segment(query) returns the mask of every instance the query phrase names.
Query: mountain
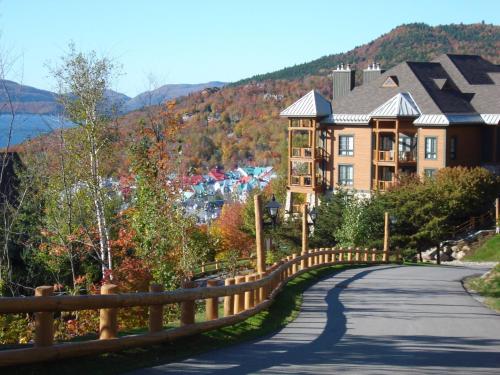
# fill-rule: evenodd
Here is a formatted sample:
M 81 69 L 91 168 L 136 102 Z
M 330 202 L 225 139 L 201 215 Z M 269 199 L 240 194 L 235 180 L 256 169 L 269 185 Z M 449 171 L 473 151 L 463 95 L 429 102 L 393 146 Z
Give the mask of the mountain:
M 49 91 L 35 88 L 30 86 L 22 85 L 12 81 L 6 80 L 0 80 L 0 113 L 10 113 L 11 109 L 10 102 L 16 113 L 47 114 L 56 113 L 60 107 L 57 101 L 57 94 Z
M 467 54 L 478 54 L 495 63 L 500 63 L 500 26 L 487 24 L 456 24 L 432 26 L 422 23 L 413 23 L 399 26 L 387 33 L 368 43 L 344 53 L 331 54 L 309 62 L 289 67 L 273 72 L 258 75 L 233 83 L 232 85 L 241 85 L 249 82 L 282 79 L 288 80 L 299 79 L 309 75 L 327 75 L 333 68 L 342 63 L 356 64 L 358 68 L 365 68 L 370 62 L 377 61 L 384 69 L 388 69 L 403 61 L 428 61 L 444 53 Z
M 124 104 L 123 112 L 128 112 L 152 105 L 157 105 L 167 100 L 173 99 L 184 96 L 194 92 L 201 91 L 207 88 L 211 88 L 215 87 L 220 88 L 226 85 L 226 83 L 217 81 L 197 84 L 168 84 L 153 90 L 144 92 L 131 99 Z
M 131 98 L 124 94 L 111 90 L 107 90 L 105 94 L 106 100 L 103 106 L 104 111 L 108 112 L 116 110 L 120 113 L 126 113 L 150 105 L 157 105 L 167 100 L 173 99 L 206 89 L 215 87 L 218 88 L 222 87 L 227 83 L 216 81 L 197 84 L 168 84 L 160 87 L 154 90 L 144 92 L 133 98 Z M 22 85 L 12 81 L 4 80 L 0 82 L 0 114 L 10 113 L 9 97 L 17 114 L 27 114 L 48 115 L 55 114 L 62 108 L 57 100 L 59 95 L 52 92 L 35 88 L 30 86 Z

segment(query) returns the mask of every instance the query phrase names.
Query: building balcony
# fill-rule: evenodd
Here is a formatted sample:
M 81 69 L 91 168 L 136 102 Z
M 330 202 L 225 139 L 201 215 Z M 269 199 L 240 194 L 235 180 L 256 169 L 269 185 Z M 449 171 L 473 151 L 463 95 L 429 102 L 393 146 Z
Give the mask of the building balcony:
M 399 151 L 399 161 L 405 163 L 412 163 L 416 162 L 417 158 L 417 156 L 416 151 Z
M 387 190 L 393 186 L 394 186 L 395 182 L 394 181 L 376 180 L 372 180 L 372 185 L 374 190 L 378 190 L 383 191 Z
M 312 187 L 313 183 L 313 176 L 311 175 L 292 175 L 291 178 L 291 186 L 310 187 Z
M 384 150 L 380 151 L 374 150 L 373 153 L 373 160 L 379 162 L 395 162 L 395 154 L 394 150 Z M 398 161 L 404 163 L 415 163 L 417 159 L 416 151 L 398 151 Z
M 392 150 L 384 150 L 380 151 L 374 150 L 373 153 L 373 159 L 376 161 L 386 161 L 390 162 L 394 161 L 394 151 Z
M 292 150 L 291 156 L 294 158 L 312 158 L 312 148 L 309 147 L 305 148 L 301 148 L 294 147 Z

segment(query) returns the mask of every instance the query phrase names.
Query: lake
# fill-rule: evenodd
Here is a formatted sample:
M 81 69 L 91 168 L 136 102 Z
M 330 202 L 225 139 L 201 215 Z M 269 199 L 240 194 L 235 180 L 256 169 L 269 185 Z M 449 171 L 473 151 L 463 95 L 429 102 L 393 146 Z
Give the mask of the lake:
M 41 134 L 49 133 L 62 127 L 66 128 L 72 126 L 72 122 L 62 122 L 58 117 L 50 115 L 24 114 L 16 114 L 13 125 L 12 135 L 10 144 L 13 145 L 19 144 L 25 141 L 33 138 Z M 0 148 L 6 147 L 8 143 L 9 130 L 12 117 L 10 114 L 0 114 Z

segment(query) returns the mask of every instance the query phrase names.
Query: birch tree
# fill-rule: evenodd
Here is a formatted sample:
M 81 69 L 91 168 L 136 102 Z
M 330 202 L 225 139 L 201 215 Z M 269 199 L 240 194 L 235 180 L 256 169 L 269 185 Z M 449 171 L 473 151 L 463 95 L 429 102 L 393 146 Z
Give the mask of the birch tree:
M 103 184 L 104 177 L 101 168 L 102 161 L 106 156 L 106 148 L 109 138 L 108 126 L 109 120 L 103 112 L 106 94 L 114 68 L 113 62 L 106 58 L 99 58 L 94 51 L 87 54 L 76 51 L 75 46 L 70 44 L 69 54 L 61 58 L 61 64 L 57 67 L 52 72 L 58 83 L 60 96 L 66 117 L 77 125 L 76 129 L 68 134 L 69 155 L 76 160 L 80 168 L 77 172 L 80 183 L 73 188 L 88 191 L 89 197 L 92 201 L 99 245 L 99 257 L 104 278 L 112 268 L 112 257 L 110 245 L 110 231 L 109 220 L 106 214 L 106 194 Z

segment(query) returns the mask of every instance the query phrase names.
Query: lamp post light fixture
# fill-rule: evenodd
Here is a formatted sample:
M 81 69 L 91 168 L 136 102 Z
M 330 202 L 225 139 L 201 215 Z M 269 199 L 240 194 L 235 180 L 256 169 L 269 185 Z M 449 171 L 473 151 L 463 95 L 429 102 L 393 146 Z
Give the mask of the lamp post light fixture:
M 396 225 L 398 221 L 396 216 L 392 215 L 390 215 L 390 222 L 392 226 L 395 226 Z
M 310 210 L 309 214 L 312 221 L 312 225 L 314 225 L 316 221 L 317 217 L 317 212 L 315 207 L 314 207 Z
M 265 206 L 268 211 L 272 221 L 273 229 L 275 229 L 278 215 L 279 208 L 282 207 L 280 203 L 276 201 L 275 195 L 273 194 L 270 202 L 265 205 L 267 206 Z

